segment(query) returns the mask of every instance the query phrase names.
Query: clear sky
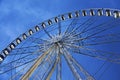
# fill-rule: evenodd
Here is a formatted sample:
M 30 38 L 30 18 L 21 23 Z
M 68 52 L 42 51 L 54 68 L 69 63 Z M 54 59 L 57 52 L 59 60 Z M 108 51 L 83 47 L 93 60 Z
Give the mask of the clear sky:
M 0 51 L 4 48 L 13 40 L 21 34 L 26 31 L 30 28 L 39 23 L 42 21 L 46 20 L 52 17 L 56 16 L 60 14 L 77 10 L 89 8 L 113 8 L 120 9 L 120 0 L 0 0 Z M 110 69 L 116 69 L 113 71 L 120 72 L 120 68 L 119 68 L 115 66 Z M 103 80 L 112 80 L 107 77 Z M 113 70 L 108 70 L 110 71 L 106 73 L 112 73 Z M 120 79 L 117 78 L 113 80 L 120 80 Z M 120 74 L 116 74 L 114 75 L 119 76 Z

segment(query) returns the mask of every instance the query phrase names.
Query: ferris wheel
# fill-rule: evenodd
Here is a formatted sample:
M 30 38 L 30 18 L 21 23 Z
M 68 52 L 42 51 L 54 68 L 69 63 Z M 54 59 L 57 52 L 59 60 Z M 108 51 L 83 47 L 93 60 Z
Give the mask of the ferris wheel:
M 12 42 L 4 49 L 1 51 L 0 56 L 0 77 L 6 77 L 7 80 L 69 80 L 99 80 L 92 74 L 91 70 L 86 69 L 86 67 L 82 64 L 86 64 L 89 68 L 89 64 L 88 66 L 83 59 L 86 58 L 86 59 L 90 58 L 91 59 L 89 60 L 94 62 L 96 60 L 100 61 L 113 63 L 118 64 L 120 64 L 120 32 L 120 11 L 116 9 L 102 8 L 94 8 L 90 9 L 85 9 L 72 12 L 71 12 L 57 16 L 42 22 L 22 34 Z

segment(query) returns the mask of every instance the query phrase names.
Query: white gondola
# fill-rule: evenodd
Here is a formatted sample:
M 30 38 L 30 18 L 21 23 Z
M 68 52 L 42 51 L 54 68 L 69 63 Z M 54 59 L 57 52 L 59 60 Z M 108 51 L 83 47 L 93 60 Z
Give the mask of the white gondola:
M 26 39 L 27 37 L 27 35 L 25 33 L 22 35 L 23 39 Z
M 0 57 L 0 62 L 3 61 L 2 57 Z
M 10 51 L 6 48 L 6 49 L 3 50 L 4 55 L 8 55 Z
M 0 61 L 1 63 L 4 59 L 4 56 L 0 54 Z
M 75 13 L 75 17 L 79 17 L 79 12 L 77 10 Z
M 57 23 L 59 21 L 57 17 L 55 17 L 55 22 Z
M 20 44 L 21 43 L 21 39 L 19 38 L 17 38 L 16 41 L 17 44 Z
M 106 12 L 105 10 L 106 16 L 111 16 L 112 15 L 111 10 L 107 9 Z
M 82 10 L 82 14 L 83 16 L 87 16 L 87 12 L 84 10 Z
M 51 25 L 52 23 L 52 21 L 50 20 L 48 20 L 48 24 Z
M 29 33 L 30 36 L 31 34 L 32 36 L 33 32 L 30 28 Z
M 90 16 L 94 16 L 95 14 L 94 10 L 90 9 Z
M 99 9 L 97 10 L 98 16 L 102 16 L 103 14 L 103 10 L 101 9 Z
M 114 18 L 120 18 L 120 11 L 115 11 L 113 12 Z
M 39 26 L 35 26 L 35 30 L 38 31 L 40 30 Z
M 44 23 L 43 22 L 41 26 L 44 28 L 46 27 L 46 24 Z
M 72 13 L 68 13 L 68 18 L 72 18 L 72 16 L 73 18 Z
M 10 47 L 11 50 L 15 48 L 15 44 L 13 42 L 12 44 L 11 42 Z
M 61 16 L 62 20 L 66 20 L 65 19 L 64 15 Z

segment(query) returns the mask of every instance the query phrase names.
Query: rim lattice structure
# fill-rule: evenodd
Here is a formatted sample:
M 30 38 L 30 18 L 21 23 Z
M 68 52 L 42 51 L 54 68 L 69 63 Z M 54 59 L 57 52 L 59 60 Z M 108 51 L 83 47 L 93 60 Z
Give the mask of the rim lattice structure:
M 120 64 L 120 56 L 119 52 L 120 42 L 120 11 L 116 9 L 100 8 L 94 8 L 92 9 L 86 9 L 68 13 L 60 15 L 42 22 L 21 35 L 12 42 L 4 49 L 1 51 L 0 56 L 0 77 L 5 77 L 5 75 L 8 80 L 48 80 L 52 79 L 57 80 L 71 80 L 94 80 L 98 79 L 93 74 L 96 70 L 86 70 L 84 66 L 82 66 L 85 57 L 90 57 L 90 60 L 94 60 L 97 59 L 106 63 L 107 62 L 113 63 Z M 90 72 L 90 71 L 94 71 L 94 72 Z

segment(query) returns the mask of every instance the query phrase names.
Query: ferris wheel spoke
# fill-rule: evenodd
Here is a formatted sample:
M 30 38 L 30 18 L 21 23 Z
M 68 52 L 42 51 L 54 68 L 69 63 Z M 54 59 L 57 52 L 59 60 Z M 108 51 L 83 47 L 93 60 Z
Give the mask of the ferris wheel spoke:
M 78 51 L 74 51 L 73 49 L 73 52 L 81 54 L 92 57 L 99 59 L 106 60 L 110 62 L 117 63 L 119 64 L 120 62 L 120 55 L 118 54 L 116 54 L 114 53 L 101 50 L 92 49 L 83 47 L 81 46 L 75 46 L 71 45 L 75 48 L 80 48 L 76 50 Z M 83 50 L 83 51 L 82 52 L 82 50 Z M 86 52 L 85 53 L 85 51 L 86 51 Z
M 54 70 L 51 69 L 53 68 L 53 65 L 55 67 L 55 62 L 57 57 L 56 50 L 53 50 L 53 52 L 51 52 L 52 54 L 50 56 L 48 56 L 46 60 L 49 60 L 44 62 L 50 62 L 48 63 L 50 65 L 46 69 L 43 75 L 42 75 L 42 78 L 41 78 L 43 80 L 43 79 L 46 79 L 51 77 L 51 74 L 50 73 L 52 73 Z M 44 66 L 46 67 L 45 65 Z M 51 70 L 52 70 L 52 71 Z M 49 77 L 48 77 L 49 76 Z
M 30 66 L 30 63 L 27 64 L 25 64 L 25 66 L 18 71 L 13 75 L 11 77 L 9 80 L 15 80 L 18 75 L 19 77 L 19 74 L 23 73 L 27 68 L 29 64 Z
M 57 80 L 61 80 L 62 79 L 61 70 L 61 58 L 60 56 L 58 62 L 57 66 L 58 70 L 57 68 Z
M 83 33 L 88 29 L 92 27 L 90 26 L 94 26 L 95 21 L 96 23 L 97 18 L 94 18 L 90 20 L 89 23 L 88 23 L 85 25 L 81 27 L 83 28 L 76 30 L 76 33 L 78 33 L 80 31 L 82 33 Z M 77 32 L 77 31 L 78 31 L 78 32 Z
M 18 65 L 25 63 L 27 60 L 35 59 L 41 54 L 41 50 L 39 50 L 32 52 L 32 53 L 27 55 L 23 55 L 21 57 L 21 55 L 16 57 L 18 58 L 11 61 L 6 63 L 5 63 L 2 65 L 0 66 L 3 67 L 8 66 L 6 65 L 13 63 L 11 64 Z M 39 52 L 40 52 L 40 53 L 39 54 Z
M 59 18 L 58 21 L 59 19 L 58 26 L 58 30 L 60 36 L 61 33 L 61 22 Z
M 29 56 L 31 55 L 26 55 L 26 56 L 19 58 L 15 60 L 13 60 L 9 62 L 5 63 L 2 65 L 0 67 L 4 67 L 12 63 L 15 63 L 24 58 Z
M 87 40 L 86 38 L 86 41 L 82 40 L 84 44 L 81 46 L 88 46 L 101 45 L 107 44 L 118 43 L 120 42 L 120 37 L 118 36 L 109 36 L 111 37 L 107 36 L 105 37 L 104 36 L 101 38 L 96 37 L 95 39 L 95 37 Z
M 41 80 L 44 80 L 42 79 L 46 78 L 46 76 L 48 73 L 50 68 L 54 63 L 56 59 L 56 54 L 54 50 L 52 51 L 48 54 L 48 57 L 47 55 L 45 59 L 44 59 L 42 64 L 40 66 L 42 67 L 38 70 L 38 74 L 42 72 L 44 74 L 41 74 Z M 34 80 L 37 80 L 35 78 L 34 76 Z M 43 69 L 44 67 L 44 71 Z M 42 71 L 41 72 L 41 70 L 42 70 Z M 37 74 L 37 73 L 36 72 L 36 74 Z
M 79 19 L 73 19 L 69 25 L 67 27 L 65 31 L 65 34 L 69 34 L 67 33 L 71 32 L 72 29 L 76 27 L 72 27 L 75 26 L 76 26 Z
M 58 52 L 57 50 L 58 54 L 57 52 L 58 56 L 58 61 L 57 68 L 57 72 L 56 79 L 58 80 L 62 80 L 62 75 L 61 68 L 62 70 L 61 58 L 61 51 L 60 53 L 61 48 L 59 46 Z
M 70 54 L 66 49 L 67 57 L 68 55 L 70 59 L 73 63 L 74 64 L 75 64 L 84 75 L 86 78 L 86 80 L 95 80 L 94 77 L 89 74 L 83 67 L 83 66 L 78 63 L 75 59 L 76 58 L 71 57 L 73 56 L 71 55 Z
M 44 32 L 48 35 L 49 38 L 53 38 L 52 37 L 49 33 L 45 28 L 43 28 Z
M 80 29 L 82 29 L 82 27 L 90 26 L 91 23 L 93 23 L 95 18 L 91 17 L 93 18 L 90 18 L 84 21 L 84 22 L 77 26 L 74 25 L 70 27 L 73 27 L 73 29 L 70 29 L 72 30 L 67 33 L 71 34 Z
M 65 59 L 67 62 L 67 63 L 69 66 L 73 74 L 74 75 L 76 80 L 82 80 L 82 79 L 78 72 L 75 68 L 73 64 L 70 60 L 69 56 L 67 56 L 67 53 L 64 49 L 63 53 L 64 52 L 63 54 Z
M 87 27 L 89 28 L 82 31 L 81 30 L 82 33 L 91 32 L 89 31 L 93 32 L 93 30 L 96 31 L 100 29 L 101 30 L 102 28 L 103 30 L 105 26 L 105 28 L 110 27 L 107 25 L 111 25 L 111 23 L 116 22 L 116 24 L 119 20 L 114 21 L 113 18 L 111 21 L 111 19 L 107 21 L 99 24 L 100 25 L 94 25 L 91 27 Z
M 56 31 L 59 29 L 59 26 L 53 27 L 55 26 L 50 26 L 52 27 L 47 27 L 46 31 L 47 29 L 47 32 L 51 33 L 50 32 L 57 30 Z M 50 28 L 50 29 L 49 30 L 49 28 Z
M 46 80 L 50 80 L 50 77 L 51 79 L 52 74 L 54 71 L 58 62 L 58 57 L 57 57 L 54 63 L 47 76 L 45 79 Z
M 95 18 L 90 18 L 88 19 L 78 26 L 76 28 L 75 25 L 71 26 L 73 29 L 70 30 L 72 31 L 68 31 L 67 29 L 68 33 L 67 36 L 65 38 L 74 34 L 75 31 L 76 33 L 77 29 L 79 31 L 80 30 L 81 32 L 80 28 L 85 27 L 87 28 L 84 29 L 88 28 L 86 26 L 90 26 L 91 25 L 95 22 Z M 69 28 L 68 27 L 68 29 L 69 29 Z
M 26 54 L 30 54 L 39 49 L 41 50 L 40 46 L 38 45 L 33 45 L 35 46 L 30 46 L 26 47 L 28 46 L 24 47 L 18 48 L 12 50 L 12 52 L 9 56 L 19 55 Z
M 117 41 L 109 41 L 103 42 L 104 41 L 100 42 L 96 43 L 98 42 L 94 43 L 89 43 L 83 45 L 85 46 L 91 46 L 98 45 L 102 45 L 107 44 L 116 43 L 120 42 L 120 40 L 115 40 Z
M 42 39 L 40 38 L 30 37 L 30 41 L 37 44 L 41 45 L 42 44 L 48 43 L 48 40 Z
M 86 53 L 79 52 L 79 54 L 91 57 L 101 60 L 103 60 L 114 63 L 119 64 L 120 64 L 120 59 L 110 59 L 102 56 L 102 57 L 97 55 L 93 55 Z
M 113 28 L 115 28 L 115 26 L 117 26 L 120 23 L 120 20 L 119 19 L 118 20 L 111 20 L 111 21 L 108 21 L 100 24 L 91 28 L 90 29 L 86 30 L 73 35 L 72 36 L 82 35 L 83 33 L 89 33 L 90 35 L 86 37 L 91 37 L 106 31 Z M 89 33 L 91 30 L 92 34 L 91 33 Z M 113 25 L 112 23 L 114 23 Z M 93 30 L 94 30 L 94 31 Z M 94 32 L 94 33 L 93 33 Z
M 37 54 L 41 51 L 39 50 L 37 51 L 36 51 L 30 54 L 22 56 L 17 56 L 17 58 L 9 61 L 6 63 L 4 63 L 0 66 L 1 68 L 6 67 L 11 64 L 19 65 L 24 63 L 28 60 L 34 59 L 39 55 L 35 55 L 37 52 Z
M 114 28 L 114 26 L 112 26 L 112 27 L 104 29 L 100 31 L 99 31 L 87 36 L 86 38 L 92 37 L 101 33 L 109 29 Z
M 103 41 L 106 40 L 104 41 L 109 40 L 115 40 L 119 39 L 120 35 L 120 33 L 116 33 L 112 34 L 107 34 L 99 36 L 89 37 L 85 37 L 81 38 L 83 37 L 73 40 L 77 42 L 86 40 L 90 41 L 89 40 L 99 41 Z
M 46 76 L 49 72 L 50 67 L 54 64 L 55 60 L 52 61 L 52 59 L 48 64 L 49 66 L 45 69 L 43 74 L 41 76 L 41 80 L 45 80 L 43 79 L 47 77 Z M 38 73 L 41 73 L 41 71 L 40 69 Z M 46 67 L 44 64 L 41 66 Z M 36 80 L 35 77 L 34 80 Z M 42 67 L 41 69 L 43 69 Z
M 92 26 L 95 22 L 96 21 L 96 18 L 92 18 L 92 19 L 90 18 L 90 21 L 86 22 L 85 24 L 83 23 L 84 24 L 77 27 L 76 29 L 73 29 L 70 33 L 73 33 L 73 34 L 70 35 L 75 35 L 78 36 L 78 35 L 76 35 L 79 32 L 83 33 L 84 31 L 87 30 L 90 26 Z M 77 31 L 79 31 L 77 32 Z M 73 33 L 73 32 L 75 32 Z M 75 33 L 75 34 L 74 33 Z
M 28 60 L 28 61 L 24 63 L 13 67 L 9 69 L 4 71 L 1 73 L 0 74 L 1 75 L 11 71 L 23 66 L 26 64 L 30 63 L 36 60 L 37 59 L 31 59 L 33 60 Z
M 43 52 L 45 53 L 39 56 L 39 57 L 29 70 L 21 77 L 21 80 L 29 79 L 29 78 L 32 74 L 34 71 L 35 70 L 37 69 L 39 65 L 42 61 L 42 59 L 44 59 L 48 53 L 52 50 L 53 46 L 51 47 L 45 52 Z
M 53 54 L 57 56 L 53 59 L 55 60 L 51 60 L 52 62 L 50 63 L 53 63 L 49 65 L 52 66 L 48 68 L 46 72 L 47 75 L 45 76 L 45 80 L 50 80 L 51 77 L 53 72 L 58 64 L 59 64 L 60 60 L 59 49 L 58 47 L 55 47 L 54 52 L 56 54 Z M 57 75 L 59 79 L 58 80 L 60 79 L 61 80 L 61 74 L 60 74 L 58 75 Z M 60 71 L 60 68 L 59 69 Z

